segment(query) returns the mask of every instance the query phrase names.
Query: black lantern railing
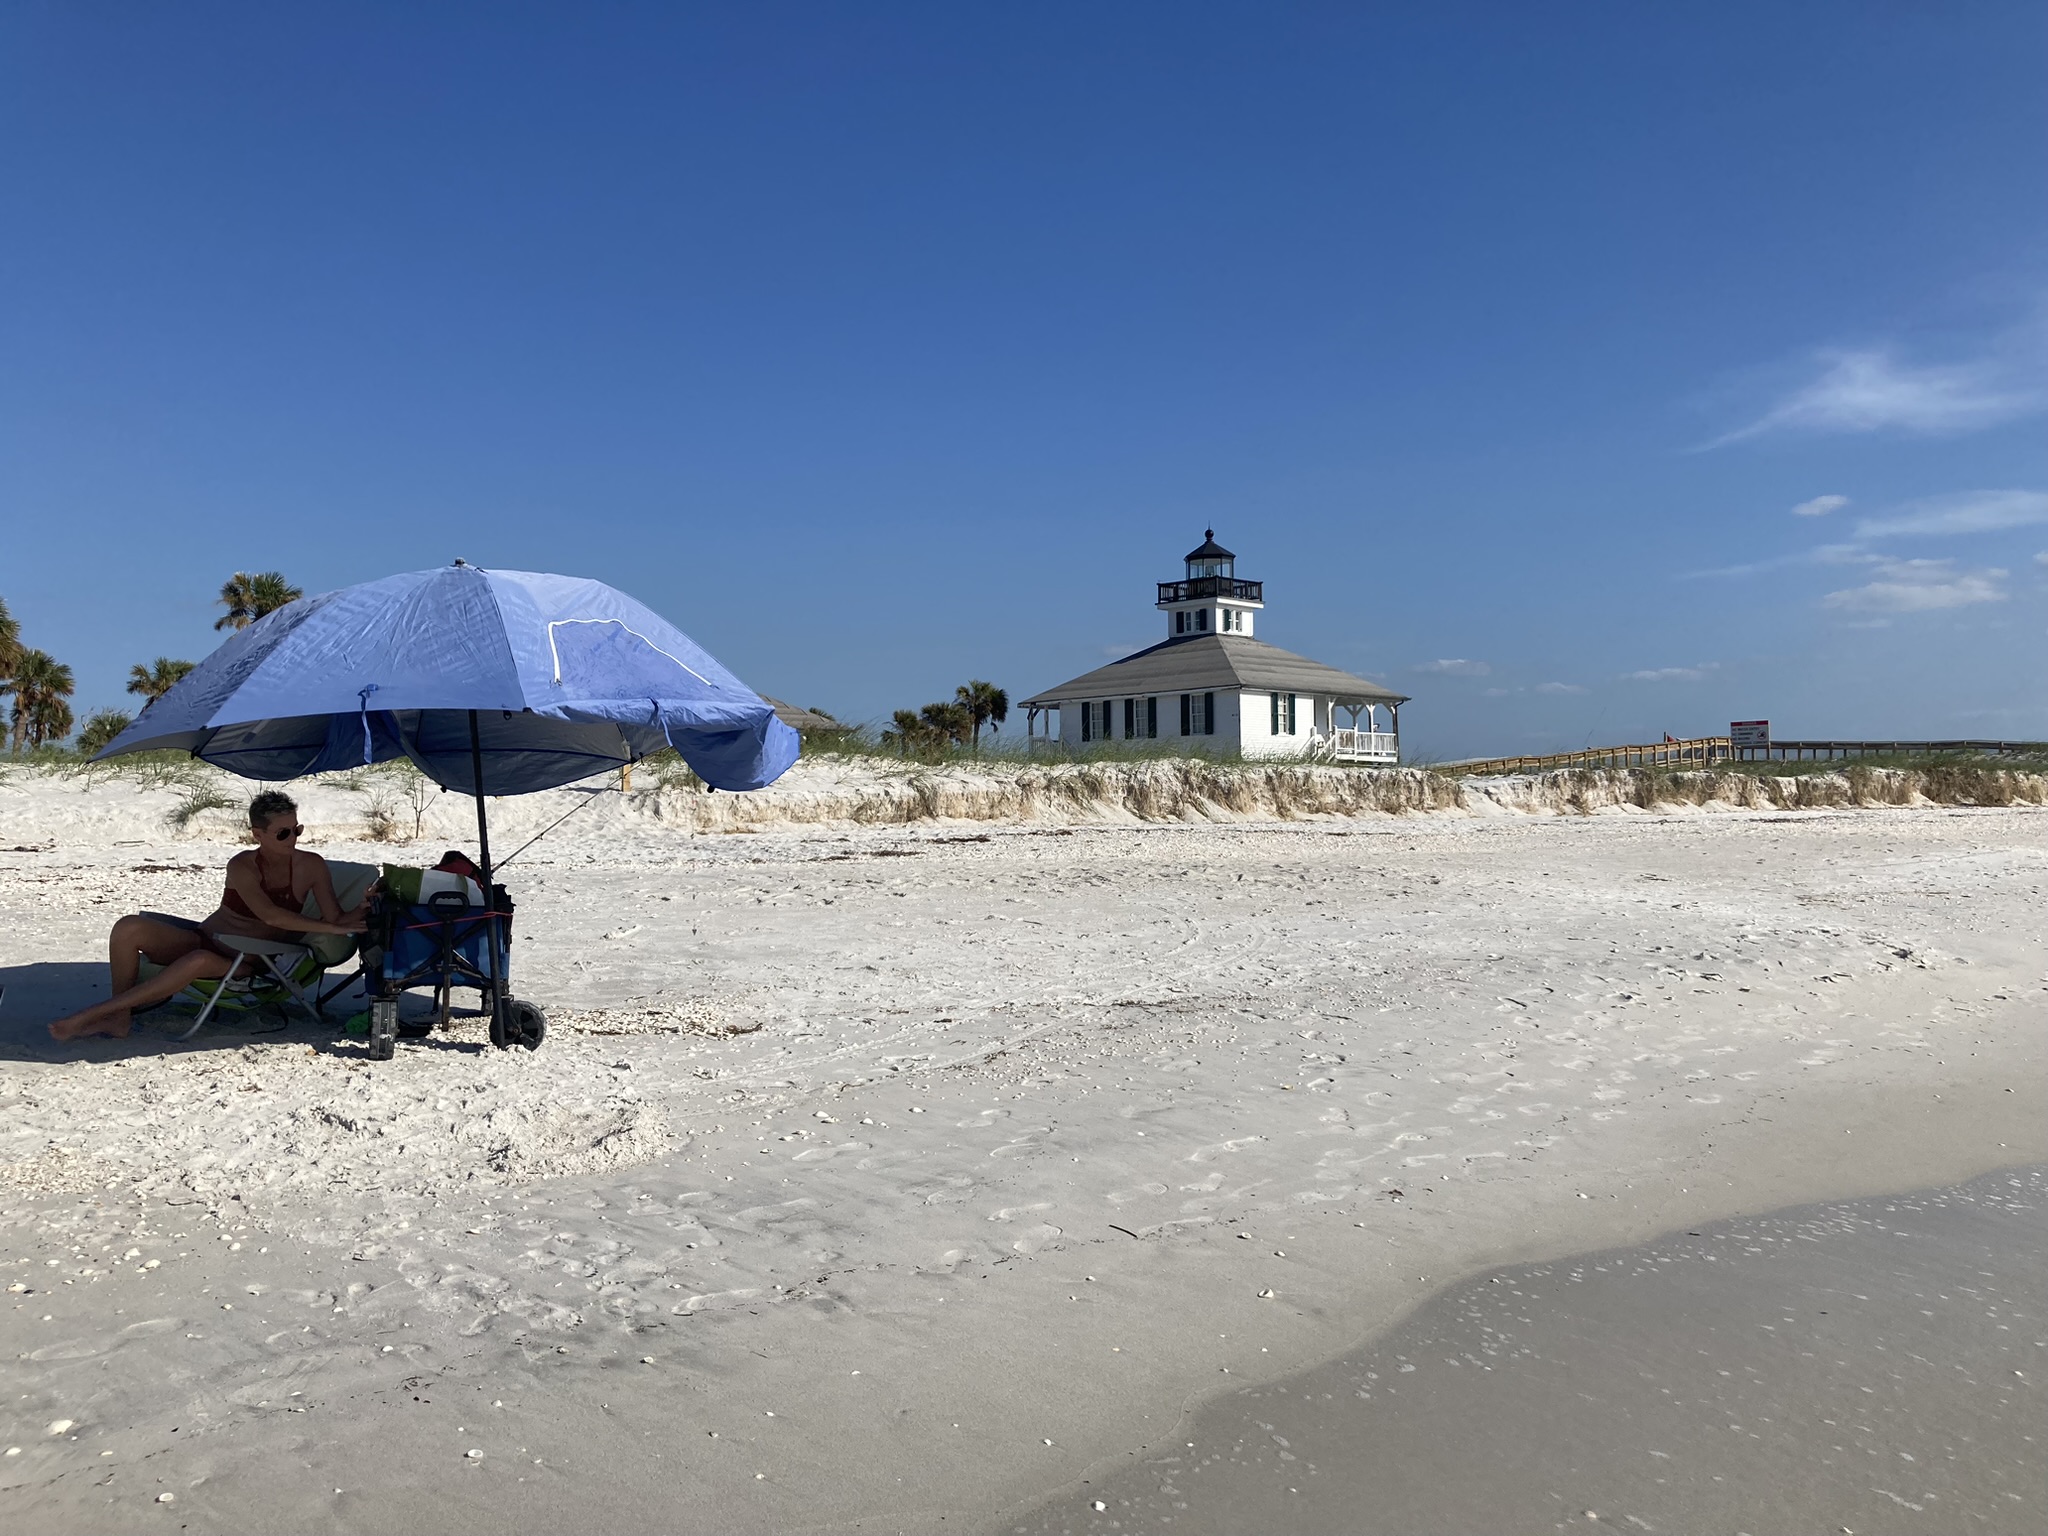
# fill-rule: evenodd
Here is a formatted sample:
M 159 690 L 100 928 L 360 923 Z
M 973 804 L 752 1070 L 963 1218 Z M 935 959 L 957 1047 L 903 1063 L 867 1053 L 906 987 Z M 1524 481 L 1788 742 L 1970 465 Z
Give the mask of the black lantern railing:
M 1262 582 L 1241 580 L 1231 577 L 1204 577 L 1178 581 L 1158 583 L 1158 605 L 1209 598 L 1225 598 L 1262 602 Z

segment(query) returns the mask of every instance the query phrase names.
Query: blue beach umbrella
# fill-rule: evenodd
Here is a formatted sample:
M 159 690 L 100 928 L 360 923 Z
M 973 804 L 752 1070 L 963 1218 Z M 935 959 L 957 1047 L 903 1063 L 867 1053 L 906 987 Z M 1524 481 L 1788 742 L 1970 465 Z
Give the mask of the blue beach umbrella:
M 292 602 L 236 633 L 109 744 L 95 760 L 148 751 L 180 750 L 248 779 L 279 780 L 406 757 L 443 788 L 476 796 L 484 889 L 490 890 L 491 864 L 484 796 L 534 792 L 583 779 L 672 747 L 713 789 L 759 789 L 779 777 L 798 757 L 799 737 L 764 701 L 680 631 L 639 603 L 596 580 L 481 568 L 459 561 L 450 567 L 397 575 Z
M 100 753 L 100 759 L 144 751 L 179 750 L 252 780 L 281 780 L 407 756 L 438 784 L 460 793 L 521 794 L 570 783 L 673 746 L 708 785 L 727 790 L 758 789 L 778 778 L 798 756 L 798 738 L 762 699 L 677 629 L 634 600 L 594 580 L 480 568 L 458 561 L 451 567 L 398 575 L 292 602 L 232 636 Z

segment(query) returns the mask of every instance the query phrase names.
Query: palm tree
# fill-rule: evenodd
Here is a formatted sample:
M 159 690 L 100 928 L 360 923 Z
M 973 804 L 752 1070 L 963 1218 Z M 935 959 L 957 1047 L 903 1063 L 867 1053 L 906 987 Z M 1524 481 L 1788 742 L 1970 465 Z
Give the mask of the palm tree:
M 174 686 L 193 670 L 195 664 L 190 661 L 160 657 L 149 667 L 139 664 L 132 665 L 127 691 L 145 698 L 145 709 L 159 700 Z
M 0 599 L 0 697 L 4 697 L 13 691 L 13 677 L 22 655 L 19 621 L 12 616 L 5 603 L 4 599 Z
M 21 655 L 20 624 L 11 614 L 4 600 L 0 598 L 0 692 L 6 692 L 5 683 L 12 675 Z
M 961 703 L 949 701 L 927 704 L 919 711 L 919 720 L 938 741 L 961 745 L 966 744 L 973 729 L 973 720 L 970 711 Z
M 883 731 L 881 739 L 884 747 L 894 747 L 902 756 L 923 748 L 926 728 L 915 712 L 905 709 L 893 711 L 892 719 L 893 729 Z
M 72 669 L 38 649 L 23 650 L 14 670 L 11 689 L 14 695 L 12 745 L 17 756 L 25 743 L 37 747 L 60 740 L 70 733 L 74 717 L 68 701 L 75 688 Z
M 99 710 L 90 715 L 79 731 L 77 747 L 80 754 L 88 758 L 93 757 L 131 724 L 131 717 L 124 712 L 108 708 Z
M 302 589 L 290 585 L 280 572 L 266 572 L 253 575 L 237 571 L 222 587 L 219 600 L 227 609 L 227 613 L 215 623 L 215 628 L 241 630 L 270 612 L 303 597 Z
M 978 754 L 980 728 L 987 722 L 996 730 L 1006 720 L 1009 704 L 1006 691 L 982 680 L 972 680 L 956 689 L 955 704 L 968 712 L 972 723 L 972 745 Z

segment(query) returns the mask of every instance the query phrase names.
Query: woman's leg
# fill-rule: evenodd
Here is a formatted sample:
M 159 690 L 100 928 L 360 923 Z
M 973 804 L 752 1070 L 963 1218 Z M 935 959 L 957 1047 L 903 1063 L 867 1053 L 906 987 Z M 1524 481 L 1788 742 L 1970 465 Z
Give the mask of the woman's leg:
M 130 915 L 119 919 L 111 930 L 109 940 L 110 996 L 117 996 L 136 985 L 140 960 L 145 957 L 159 966 L 167 966 L 187 954 L 206 945 L 205 936 L 196 925 L 189 928 L 142 915 Z
M 99 1033 L 119 1038 L 130 1033 L 130 1011 L 170 998 L 198 979 L 225 977 L 231 964 L 207 945 L 202 933 L 138 917 L 121 918 L 110 938 L 110 962 L 115 982 L 128 981 L 107 1001 L 79 1011 L 50 1025 L 52 1037 L 61 1041 Z M 149 981 L 134 984 L 141 954 L 167 967 Z

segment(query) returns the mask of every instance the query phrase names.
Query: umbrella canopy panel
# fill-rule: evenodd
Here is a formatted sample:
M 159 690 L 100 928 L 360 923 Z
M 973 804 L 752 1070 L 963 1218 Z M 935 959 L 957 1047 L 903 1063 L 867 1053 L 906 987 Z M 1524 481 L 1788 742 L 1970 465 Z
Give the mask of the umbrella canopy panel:
M 581 779 L 673 746 L 708 785 L 727 790 L 757 789 L 779 777 L 798 756 L 798 737 L 765 702 L 680 631 L 626 595 L 593 580 L 459 565 L 395 576 L 291 603 L 233 636 L 99 754 L 179 749 L 247 778 L 278 780 L 407 756 L 446 789 L 476 793 L 470 719 L 475 714 L 487 794 L 528 793 Z

